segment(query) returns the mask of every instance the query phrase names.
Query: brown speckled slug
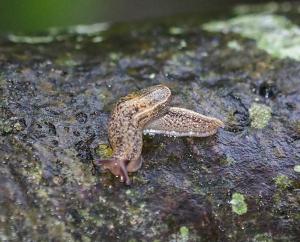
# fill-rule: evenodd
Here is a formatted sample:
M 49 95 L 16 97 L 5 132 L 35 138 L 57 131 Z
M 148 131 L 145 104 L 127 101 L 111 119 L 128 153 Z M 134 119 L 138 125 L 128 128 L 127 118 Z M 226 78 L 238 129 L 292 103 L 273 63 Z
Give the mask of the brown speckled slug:
M 224 126 L 223 122 L 215 118 L 202 115 L 193 111 L 182 108 L 173 107 L 169 107 L 171 96 L 171 92 L 169 88 L 163 85 L 156 85 L 130 94 L 120 99 L 113 109 L 109 123 L 108 131 L 109 135 L 109 140 L 113 150 L 113 154 L 111 158 L 107 160 L 101 160 L 95 163 L 103 165 L 104 169 L 109 169 L 115 176 L 120 177 L 121 181 L 129 185 L 130 181 L 128 176 L 128 172 L 133 172 L 137 170 L 141 167 L 142 163 L 141 153 L 142 149 L 143 141 L 142 137 L 143 133 L 156 134 L 163 134 L 173 136 L 187 136 L 204 137 L 212 135 L 216 133 L 218 128 Z

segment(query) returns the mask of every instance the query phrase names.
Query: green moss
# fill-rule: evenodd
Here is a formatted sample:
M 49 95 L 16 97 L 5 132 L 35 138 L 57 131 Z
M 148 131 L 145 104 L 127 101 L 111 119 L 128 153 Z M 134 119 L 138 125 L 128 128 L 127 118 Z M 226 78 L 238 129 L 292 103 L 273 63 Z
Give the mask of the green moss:
M 81 240 L 84 242 L 88 242 L 92 241 L 90 238 L 84 235 L 82 237 L 81 235 Z
M 6 86 L 7 82 L 4 78 L 0 72 L 0 88 L 4 88 Z
M 261 129 L 265 127 L 268 123 L 271 117 L 271 108 L 265 105 L 261 104 L 253 103 L 250 108 L 249 111 L 251 122 L 251 127 Z
M 96 149 L 96 153 L 103 159 L 105 159 L 111 157 L 113 152 L 110 146 L 106 144 L 99 144 L 98 148 Z
M 51 240 L 55 241 L 59 238 L 63 241 L 72 241 L 72 236 L 69 232 L 67 228 L 65 223 L 62 221 L 58 220 L 54 218 L 49 218 L 47 222 L 47 226 L 48 232 L 50 238 L 56 238 Z
M 171 235 L 169 240 L 167 241 L 175 241 L 182 242 L 193 241 L 197 241 L 199 240 L 195 240 L 194 235 L 191 235 L 189 231 L 189 228 L 185 226 L 181 226 L 178 232 Z
M 189 234 L 189 229 L 185 226 L 181 226 L 180 229 L 180 234 L 181 238 L 188 240 Z
M 262 233 L 264 234 L 259 234 L 255 235 L 255 237 L 253 239 L 254 242 L 271 242 L 273 241 L 270 235 L 266 233 Z
M 274 180 L 275 180 L 276 187 L 277 186 L 279 189 L 284 190 L 291 186 L 292 185 L 292 181 L 285 175 L 281 175 L 277 176 Z
M 105 221 L 100 217 L 102 216 L 96 216 L 91 213 L 89 209 L 78 209 L 78 212 L 83 220 L 84 220 L 86 224 L 89 224 L 95 226 L 103 226 L 104 223 L 105 225 Z
M 10 122 L 8 120 L 0 119 L 0 133 L 3 134 L 7 134 L 11 133 L 13 129 L 12 128 Z
M 137 242 L 137 240 L 133 238 L 132 238 L 127 241 L 129 242 Z
M 79 64 L 71 55 L 72 54 L 67 53 L 65 54 L 64 54 L 58 57 L 59 58 L 55 60 L 55 64 L 60 66 L 64 66 L 71 67 L 75 66 Z
M 300 28 L 285 17 L 277 15 L 261 13 L 262 14 L 253 14 L 243 15 L 224 21 L 215 21 L 204 24 L 203 27 L 206 31 L 229 33 L 228 32 L 238 33 L 244 37 L 253 39 L 257 41 L 258 48 L 259 48 L 267 52 L 274 57 L 282 59 L 288 57 L 296 60 L 300 60 Z
M 41 183 L 43 177 L 43 173 L 42 168 L 38 162 L 34 162 L 34 165 L 27 170 L 27 174 L 26 175 L 28 176 L 29 180 L 33 182 L 35 184 L 40 184 L 40 181 Z M 39 191 L 44 194 L 45 191 Z
M 233 212 L 239 215 L 245 214 L 247 211 L 247 205 L 245 201 L 244 200 L 244 196 L 242 194 L 238 193 L 234 193 L 230 202 L 231 203 Z
M 41 188 L 37 190 L 36 193 L 36 194 L 39 198 L 47 200 L 49 197 L 48 192 L 44 189 Z
M 0 98 L 0 108 L 3 108 L 7 106 L 7 101 L 5 100 L 1 100 Z M 1 88 L 1 87 L 0 86 L 0 88 Z
M 292 122 L 294 130 L 296 131 L 296 133 L 300 135 L 300 120 L 296 120 Z
M 230 165 L 236 163 L 236 160 L 229 155 L 226 154 L 226 158 L 225 156 L 224 158 L 220 160 L 220 163 L 223 165 Z

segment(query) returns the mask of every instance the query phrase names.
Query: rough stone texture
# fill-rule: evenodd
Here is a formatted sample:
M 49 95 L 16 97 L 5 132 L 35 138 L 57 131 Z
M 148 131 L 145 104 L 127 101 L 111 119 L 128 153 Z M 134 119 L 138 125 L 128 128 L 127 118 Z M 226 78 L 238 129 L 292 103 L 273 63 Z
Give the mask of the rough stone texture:
M 0 241 L 126 241 L 249 241 L 297 241 L 300 233 L 300 178 L 294 167 L 300 164 L 300 63 L 289 59 L 275 59 L 256 47 L 255 41 L 240 37 L 236 34 L 221 34 L 204 32 L 197 20 L 136 25 L 117 25 L 96 36 L 74 34 L 67 34 L 62 38 L 55 38 L 50 43 L 38 44 L 13 43 L 5 39 L 0 41 L 0 134 Z M 129 188 L 122 184 L 110 174 L 93 165 L 93 160 L 100 158 L 98 154 L 107 154 L 107 120 L 113 103 L 120 97 L 132 91 L 163 82 L 171 88 L 174 96 L 173 104 L 219 118 L 226 123 L 226 128 L 213 137 L 205 138 L 178 138 L 159 136 L 145 136 L 143 152 L 145 163 L 139 171 L 131 175 L 133 183 Z M 249 109 L 255 102 L 271 108 L 271 117 L 265 128 L 257 129 L 251 126 Z M 235 214 L 230 203 L 233 193 L 242 193 L 248 211 L 241 215 Z M 238 42 L 239 49 L 230 47 L 233 39 Z

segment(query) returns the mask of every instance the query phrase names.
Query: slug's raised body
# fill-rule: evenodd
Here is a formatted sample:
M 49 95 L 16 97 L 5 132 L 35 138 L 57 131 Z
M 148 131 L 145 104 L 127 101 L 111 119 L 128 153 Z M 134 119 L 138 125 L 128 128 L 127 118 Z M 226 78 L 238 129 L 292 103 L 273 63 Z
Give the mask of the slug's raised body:
M 118 177 L 127 184 L 131 184 L 127 172 L 133 172 L 139 169 L 142 163 L 141 153 L 142 149 L 143 141 L 142 137 L 143 133 L 158 134 L 163 134 L 175 136 L 191 136 L 204 137 L 216 133 L 218 128 L 224 126 L 223 122 L 215 118 L 208 117 L 186 109 L 174 107 L 169 107 L 171 96 L 171 92 L 169 88 L 163 85 L 156 85 L 130 94 L 120 99 L 113 109 L 109 123 L 109 140 L 113 150 L 113 154 L 111 158 L 107 160 L 100 160 L 99 162 L 105 169 L 109 169 L 114 175 Z
M 100 161 L 106 169 L 108 169 L 115 175 L 119 177 L 128 184 L 130 181 L 127 172 L 133 172 L 140 168 L 142 163 L 140 155 L 141 156 L 143 141 L 142 137 L 144 128 L 147 123 L 155 118 L 160 114 L 164 113 L 170 101 L 171 93 L 170 89 L 162 85 L 155 86 L 132 93 L 125 97 L 121 98 L 114 108 L 109 123 L 109 140 L 113 150 L 113 155 L 111 159 Z

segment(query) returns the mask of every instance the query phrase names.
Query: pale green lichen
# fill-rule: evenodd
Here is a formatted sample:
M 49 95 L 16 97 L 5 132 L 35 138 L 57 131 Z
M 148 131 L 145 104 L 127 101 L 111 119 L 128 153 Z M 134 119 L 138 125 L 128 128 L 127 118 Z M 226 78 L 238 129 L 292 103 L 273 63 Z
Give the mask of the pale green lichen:
M 103 41 L 103 37 L 101 36 L 96 36 L 92 38 L 92 42 L 95 43 L 99 43 Z
M 11 34 L 7 36 L 9 37 L 8 38 L 11 42 L 18 43 L 35 44 L 49 43 L 55 40 L 55 37 L 50 35 L 48 36 L 27 36 Z
M 47 35 L 27 35 L 9 34 L 7 37 L 9 41 L 16 43 L 37 44 L 41 44 L 50 43 L 57 40 L 59 41 L 64 39 L 67 38 L 67 34 L 72 34 L 86 36 L 94 36 L 96 37 L 92 39 L 92 42 L 96 43 L 101 42 L 103 38 L 103 37 L 99 35 L 104 31 L 108 29 L 110 25 L 107 23 L 94 23 L 96 24 L 84 25 L 79 25 L 71 26 L 65 29 L 63 28 L 59 28 L 55 27 L 47 29 Z
M 22 129 L 22 125 L 18 122 L 16 122 L 13 126 L 13 128 L 17 131 L 21 131 Z
M 249 111 L 251 122 L 251 127 L 259 129 L 265 128 L 268 123 L 271 117 L 271 108 L 263 104 L 253 103 L 250 108 Z
M 300 173 L 300 165 L 295 165 L 294 167 L 294 171 L 298 173 Z
M 233 12 L 237 15 L 243 15 L 251 13 L 263 13 L 261 12 L 268 13 L 274 13 L 283 7 L 282 4 L 279 4 L 274 2 L 270 2 L 266 4 L 245 4 L 236 6 L 233 10 Z
M 184 33 L 184 29 L 180 27 L 177 27 L 173 26 L 175 27 L 170 27 L 169 29 L 169 33 L 173 35 L 179 35 Z
M 238 193 L 234 193 L 230 202 L 230 203 L 232 206 L 232 208 L 233 212 L 239 215 L 245 214 L 247 211 L 247 205 L 244 199 L 244 198 L 243 194 Z
M 300 28 L 285 17 L 277 15 L 261 13 L 259 14 L 251 14 L 239 16 L 225 21 L 215 21 L 204 24 L 203 28 L 208 31 L 228 33 L 229 32 L 237 33 L 245 37 L 256 40 L 258 48 L 264 50 L 274 57 L 279 58 L 286 58 L 288 57 L 296 60 L 300 60 Z
M 231 42 L 230 40 L 227 44 L 227 47 L 234 50 L 239 51 L 241 51 L 243 48 L 242 47 L 237 41 L 233 40 Z
M 277 186 L 279 189 L 284 190 L 288 188 L 292 185 L 292 181 L 285 175 L 281 175 L 277 176 L 274 180 L 275 180 L 276 187 Z
M 82 35 L 94 36 L 99 34 L 100 33 L 108 29 L 110 25 L 107 23 L 94 23 L 96 24 L 84 25 L 78 25 L 72 26 L 68 28 L 68 33 L 70 33 Z

